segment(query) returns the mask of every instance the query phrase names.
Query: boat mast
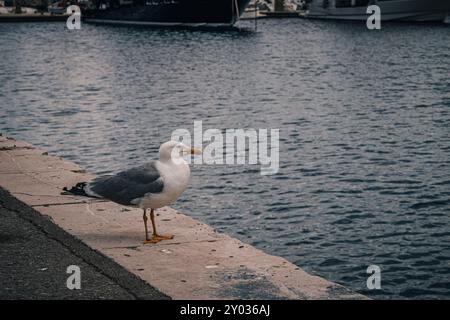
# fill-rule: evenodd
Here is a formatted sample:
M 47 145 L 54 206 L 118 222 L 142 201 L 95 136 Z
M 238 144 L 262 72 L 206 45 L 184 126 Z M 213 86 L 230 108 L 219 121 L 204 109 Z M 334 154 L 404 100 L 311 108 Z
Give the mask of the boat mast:
M 240 16 L 238 4 L 238 0 L 231 0 L 232 14 L 232 20 L 231 22 L 233 26 L 239 18 Z
M 15 14 L 20 14 L 21 12 L 21 4 L 20 0 L 14 0 L 13 3 L 13 4 L 15 8 Z
M 231 0 L 231 25 L 233 26 L 235 22 L 234 6 L 234 0 Z

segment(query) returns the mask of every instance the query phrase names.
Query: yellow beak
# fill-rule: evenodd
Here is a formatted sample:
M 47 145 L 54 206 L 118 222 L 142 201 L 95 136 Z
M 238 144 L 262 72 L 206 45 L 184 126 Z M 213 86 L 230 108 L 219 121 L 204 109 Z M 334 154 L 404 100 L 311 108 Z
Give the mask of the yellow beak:
M 191 154 L 197 155 L 202 154 L 202 153 L 201 149 L 193 147 L 192 147 L 190 151 Z

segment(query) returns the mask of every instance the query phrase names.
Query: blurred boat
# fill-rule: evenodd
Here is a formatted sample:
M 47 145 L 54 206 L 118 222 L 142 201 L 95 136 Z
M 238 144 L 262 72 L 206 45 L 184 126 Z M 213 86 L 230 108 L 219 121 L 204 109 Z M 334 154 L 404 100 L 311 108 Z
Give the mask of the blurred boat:
M 381 21 L 416 21 L 425 22 L 432 21 L 441 22 L 445 21 L 447 16 L 450 12 L 450 0 L 307 0 L 305 3 L 306 11 L 304 17 L 314 18 L 348 20 L 367 20 L 369 14 L 366 13 L 368 5 L 378 5 L 381 10 Z
M 67 10 L 67 7 L 71 4 L 66 0 L 62 0 L 57 2 L 56 2 L 49 6 L 48 8 L 48 12 L 51 14 L 65 14 Z
M 242 20 L 251 20 L 257 18 L 262 18 L 267 17 L 267 12 L 271 9 L 263 2 L 255 1 L 251 1 L 240 18 Z
M 250 0 L 93 0 L 90 5 L 85 8 L 83 15 L 87 22 L 117 24 L 149 25 L 156 26 L 190 26 L 194 27 L 209 26 L 227 26 L 234 25 L 244 12 Z
M 34 8 L 26 7 L 20 7 L 21 11 L 20 14 L 37 14 L 38 12 L 38 10 Z M 14 14 L 15 12 L 15 7 L 0 7 L 0 14 Z
M 9 14 L 14 13 L 15 8 L 13 7 L 0 7 L 0 14 Z

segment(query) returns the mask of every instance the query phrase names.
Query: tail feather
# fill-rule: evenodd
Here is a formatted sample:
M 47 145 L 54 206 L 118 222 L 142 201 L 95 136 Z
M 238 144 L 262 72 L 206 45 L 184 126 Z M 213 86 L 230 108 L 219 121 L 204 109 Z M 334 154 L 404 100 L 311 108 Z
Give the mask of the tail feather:
M 82 182 L 78 183 L 70 189 L 69 190 L 66 186 L 62 189 L 66 192 L 60 193 L 65 195 L 69 194 L 74 195 L 87 197 L 91 197 L 86 193 L 85 188 L 87 184 L 87 182 Z

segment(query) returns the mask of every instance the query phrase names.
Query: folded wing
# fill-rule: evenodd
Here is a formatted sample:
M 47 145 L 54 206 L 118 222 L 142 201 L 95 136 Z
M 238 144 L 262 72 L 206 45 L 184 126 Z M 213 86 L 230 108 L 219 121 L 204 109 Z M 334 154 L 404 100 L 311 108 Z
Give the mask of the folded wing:
M 88 183 L 85 188 L 85 191 L 88 195 L 100 198 L 105 198 L 124 205 L 132 205 L 137 203 L 134 200 L 144 197 L 148 197 L 152 194 L 156 194 L 162 192 L 164 188 L 164 182 L 160 174 L 155 165 L 155 161 L 150 163 L 124 171 L 112 176 L 106 176 L 97 178 Z

